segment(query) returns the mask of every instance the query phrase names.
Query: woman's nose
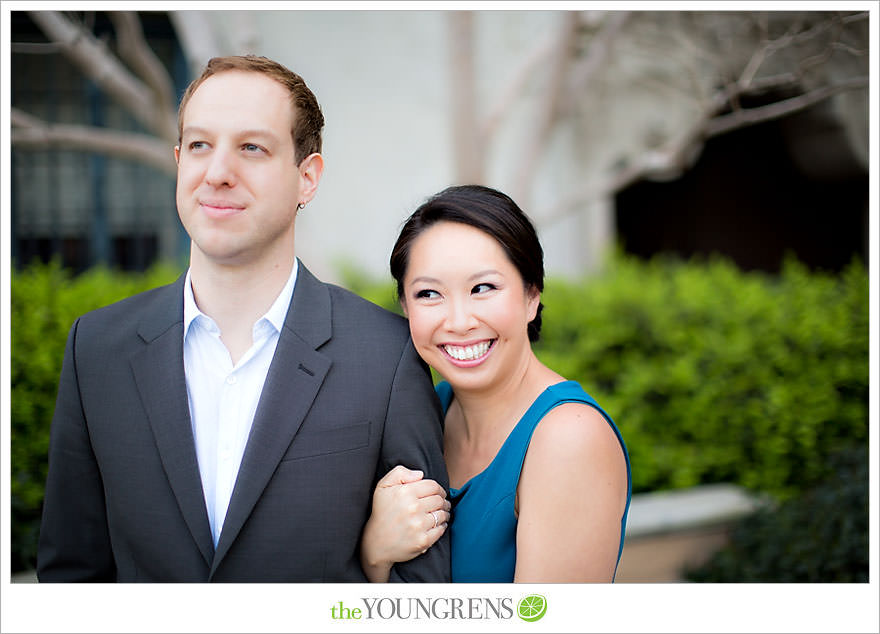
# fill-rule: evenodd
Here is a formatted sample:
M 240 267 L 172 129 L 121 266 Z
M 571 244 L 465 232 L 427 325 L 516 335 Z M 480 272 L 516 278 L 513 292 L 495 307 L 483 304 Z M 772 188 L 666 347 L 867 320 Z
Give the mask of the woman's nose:
M 477 327 L 478 322 L 471 309 L 470 302 L 466 301 L 451 301 L 448 305 L 448 310 L 446 316 L 446 327 L 448 331 L 459 333 L 465 333 Z

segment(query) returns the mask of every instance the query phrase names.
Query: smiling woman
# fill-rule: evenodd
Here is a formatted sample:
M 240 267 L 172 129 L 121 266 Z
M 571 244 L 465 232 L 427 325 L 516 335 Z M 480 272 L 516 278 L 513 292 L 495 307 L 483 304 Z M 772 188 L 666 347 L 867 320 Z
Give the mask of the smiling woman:
M 405 224 L 391 256 L 391 268 L 417 353 L 446 379 L 436 387 L 445 415 L 444 450 L 451 483 L 452 514 L 451 533 L 453 582 L 511 582 L 612 581 L 621 552 L 631 489 L 629 459 L 621 436 L 609 415 L 574 381 L 569 381 L 537 360 L 530 344 L 539 338 L 544 255 L 532 223 L 509 196 L 487 187 L 467 186 L 447 188 L 417 209 Z M 426 486 L 420 474 L 397 474 L 396 486 L 385 480 L 374 494 L 374 512 L 365 530 L 361 553 L 366 572 L 376 581 L 391 564 L 425 551 L 424 537 L 412 543 L 391 527 L 403 519 L 414 525 L 424 512 L 420 497 L 445 495 Z M 407 508 L 413 508 L 414 520 L 407 519 Z
M 483 389 L 491 387 L 486 381 L 502 382 L 516 381 L 526 373 L 532 355 L 528 343 L 527 324 L 535 318 L 539 301 L 539 291 L 533 286 L 527 286 L 515 266 L 506 255 L 500 243 L 479 228 L 457 222 L 439 221 L 426 229 L 412 242 L 401 303 L 409 322 L 414 344 L 421 357 L 458 388 Z M 504 373 L 497 370 L 498 366 L 505 367 Z

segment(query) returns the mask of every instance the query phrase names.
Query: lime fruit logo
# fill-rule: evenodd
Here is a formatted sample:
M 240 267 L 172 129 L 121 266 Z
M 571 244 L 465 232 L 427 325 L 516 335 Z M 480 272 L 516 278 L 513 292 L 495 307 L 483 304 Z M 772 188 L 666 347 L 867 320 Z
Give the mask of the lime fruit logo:
M 523 621 L 530 622 L 537 621 L 543 617 L 546 612 L 547 604 L 545 597 L 540 595 L 530 595 L 523 598 L 518 605 L 518 615 Z

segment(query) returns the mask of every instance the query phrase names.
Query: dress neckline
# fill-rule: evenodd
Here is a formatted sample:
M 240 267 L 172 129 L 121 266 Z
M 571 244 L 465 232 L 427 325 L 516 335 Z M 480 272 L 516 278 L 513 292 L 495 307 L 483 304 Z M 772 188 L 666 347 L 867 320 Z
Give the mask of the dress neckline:
M 544 396 L 554 389 L 570 383 L 577 383 L 576 381 L 570 380 L 564 380 L 557 383 L 547 386 L 535 399 L 523 414 L 508 434 L 498 451 L 488 465 L 481 471 L 474 475 L 469 479 L 459 488 L 454 488 L 450 486 L 450 494 L 452 498 L 456 498 L 465 492 L 476 481 L 480 479 L 491 470 L 512 440 L 511 439 L 514 435 L 516 431 L 533 410 L 537 408 Z M 449 406 L 454 395 L 450 387 L 450 401 L 444 404 L 444 415 Z

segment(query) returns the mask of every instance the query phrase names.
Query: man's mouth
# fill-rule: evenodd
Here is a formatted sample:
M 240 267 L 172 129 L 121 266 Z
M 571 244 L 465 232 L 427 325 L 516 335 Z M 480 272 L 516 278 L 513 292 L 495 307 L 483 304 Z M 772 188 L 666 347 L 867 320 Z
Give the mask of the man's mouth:
M 209 199 L 203 199 L 198 201 L 202 207 L 215 212 L 226 213 L 236 212 L 244 209 L 244 205 L 229 201 Z

